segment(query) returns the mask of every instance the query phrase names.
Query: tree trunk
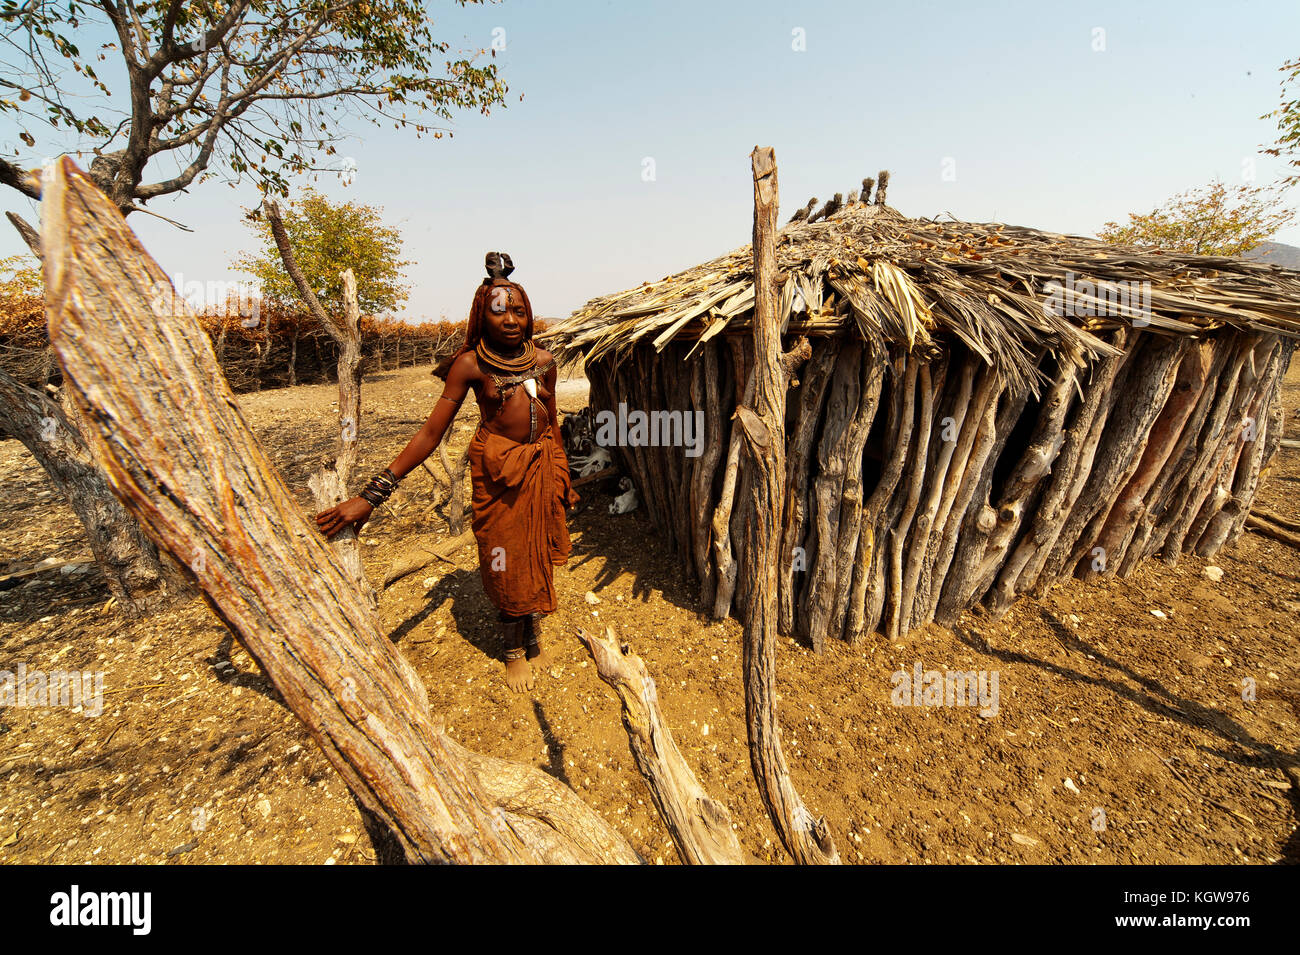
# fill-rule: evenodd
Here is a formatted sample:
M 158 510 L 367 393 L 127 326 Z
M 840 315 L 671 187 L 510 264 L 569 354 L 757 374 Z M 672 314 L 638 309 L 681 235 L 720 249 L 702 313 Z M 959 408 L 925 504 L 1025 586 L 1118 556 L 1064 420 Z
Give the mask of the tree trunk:
M 717 584 L 716 570 L 710 555 L 711 528 L 709 518 L 713 487 L 713 479 L 721 453 L 721 415 L 716 343 L 710 342 L 705 344 L 696 363 L 692 379 L 692 403 L 704 414 L 703 454 L 695 460 L 691 489 L 692 549 L 700 585 L 700 606 L 710 606 L 715 595 Z
M 170 557 L 162 556 L 134 518 L 112 494 L 105 474 L 97 465 L 82 433 L 69 421 L 60 406 L 0 370 L 0 416 L 4 419 L 6 432 L 24 444 L 66 500 L 84 528 L 91 551 L 112 595 L 128 616 L 139 617 L 162 608 L 175 599 L 194 597 L 199 591 Z
M 472 862 L 635 861 L 635 853 L 599 816 L 531 767 L 500 768 L 499 761 L 467 754 L 440 731 L 418 676 L 383 633 L 335 555 L 298 507 L 249 428 L 224 380 L 206 336 L 187 312 L 163 328 L 149 309 L 154 283 L 167 280 L 111 205 L 66 158 L 47 177 L 42 204 L 51 341 L 73 398 L 92 423 L 91 436 L 115 494 L 139 517 L 147 534 L 170 553 L 186 555 L 211 607 L 241 640 L 368 812 L 380 821 L 410 861 Z
M 846 466 L 849 453 L 850 426 L 860 403 L 862 348 L 861 342 L 849 340 L 842 344 L 832 377 L 817 455 L 817 473 L 812 485 L 810 533 L 815 534 L 815 550 L 809 570 L 801 616 L 796 622 L 796 631 L 808 639 L 815 652 L 822 652 L 832 612 L 836 588 L 836 560 Z
M 296 375 L 296 369 L 299 335 L 299 321 L 295 318 L 292 324 L 292 329 L 290 351 L 288 366 L 288 370 L 287 387 L 293 387 L 297 384 Z
M 109 493 L 107 478 L 93 457 L 85 421 L 73 403 L 65 380 L 61 406 L 0 371 L 0 413 L 7 433 L 24 444 L 64 497 L 83 526 L 91 551 L 112 595 L 127 616 L 137 618 L 167 606 L 175 600 L 192 598 L 198 591 L 182 569 L 166 555 L 161 555 L 131 514 Z M 38 260 L 44 259 L 40 236 L 30 224 L 12 212 L 6 214 Z M 55 357 L 49 348 L 47 362 Z
M 707 794 L 679 750 L 660 710 L 655 681 L 650 677 L 643 662 L 625 644 L 620 647 L 611 628 L 602 638 L 579 628 L 577 635 L 593 657 L 599 677 L 617 692 L 622 708 L 622 717 L 638 767 L 647 780 L 660 815 L 665 820 L 683 861 L 692 864 L 744 864 L 749 858 L 739 845 L 727 807 Z
M 805 369 L 799 395 L 799 408 L 789 448 L 785 508 L 779 572 L 779 609 L 778 632 L 788 635 L 794 633 L 797 597 L 808 569 L 806 532 L 808 505 L 808 484 L 812 476 L 811 455 L 817 430 L 822 418 L 822 407 L 836 362 L 839 346 L 838 339 L 829 339 L 819 347 Z
M 812 817 L 793 786 L 781 747 L 775 708 L 775 642 L 777 638 L 777 569 L 785 477 L 785 408 L 790 369 L 800 354 L 805 360 L 810 352 L 806 342 L 783 361 L 776 305 L 779 297 L 776 285 L 775 245 L 778 205 L 776 165 L 772 148 L 755 148 L 752 157 L 755 205 L 753 239 L 755 298 L 753 326 L 755 359 L 750 373 L 754 407 L 739 406 L 734 429 L 742 432 L 753 478 L 753 497 L 745 503 L 751 529 L 750 548 L 741 567 L 749 582 L 743 653 L 746 712 L 751 764 L 766 808 L 784 845 L 799 864 L 840 862 L 826 819 Z

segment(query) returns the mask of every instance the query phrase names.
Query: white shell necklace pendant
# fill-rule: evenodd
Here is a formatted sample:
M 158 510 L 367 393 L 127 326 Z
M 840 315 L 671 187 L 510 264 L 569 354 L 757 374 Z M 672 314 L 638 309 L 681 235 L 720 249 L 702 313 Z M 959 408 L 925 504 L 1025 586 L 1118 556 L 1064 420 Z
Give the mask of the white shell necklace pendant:
M 528 395 L 533 399 L 537 399 L 537 384 L 535 379 L 529 378 L 523 382 L 523 386 Z

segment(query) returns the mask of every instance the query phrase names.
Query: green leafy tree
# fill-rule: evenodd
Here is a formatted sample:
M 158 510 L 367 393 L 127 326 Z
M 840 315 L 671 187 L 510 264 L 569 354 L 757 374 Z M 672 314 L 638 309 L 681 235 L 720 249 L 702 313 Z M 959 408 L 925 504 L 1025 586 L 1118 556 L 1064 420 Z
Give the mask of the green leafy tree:
M 1151 212 L 1144 214 L 1131 213 L 1127 224 L 1108 222 L 1099 234 L 1104 241 L 1117 245 L 1205 255 L 1236 256 L 1255 248 L 1293 220 L 1295 212 L 1285 207 L 1278 189 L 1267 186 L 1242 186 L 1231 189 L 1216 180 L 1206 186 L 1179 194 Z
M 424 2 L 300 0 L 104 0 L 94 4 L 71 0 L 0 0 L 0 115 L 30 151 L 48 127 L 95 155 L 87 173 L 126 215 L 152 198 L 178 192 L 212 174 L 233 181 L 250 175 L 264 191 L 287 196 L 288 175 L 319 169 L 349 170 L 347 162 L 318 166 L 323 157 L 336 156 L 349 116 L 441 137 L 455 110 L 500 105 L 507 89 L 491 62 L 476 66 L 480 52 L 448 58 L 449 44 L 435 39 Z M 0 159 L 0 182 L 38 198 L 40 181 L 27 170 L 37 162 Z M 174 174 L 146 182 L 146 168 L 157 158 Z M 17 141 L 0 141 L 5 153 L 22 157 Z M 79 38 L 109 40 L 81 49 Z
M 350 202 L 335 203 L 309 188 L 302 198 L 282 209 L 282 218 L 299 267 L 327 311 L 341 315 L 343 304 L 342 270 L 352 269 L 357 285 L 358 303 L 363 314 L 375 315 L 394 311 L 407 301 L 409 286 L 403 282 L 402 269 L 411 262 L 400 259 L 402 240 L 399 230 L 384 225 L 379 208 Z M 284 267 L 266 218 L 254 211 L 246 220 L 261 242 L 261 252 L 240 254 L 235 261 L 235 267 L 254 276 L 260 283 L 263 297 L 273 304 L 297 308 L 300 294 Z
M 1300 57 L 1284 63 L 1279 69 L 1283 74 L 1281 103 L 1279 108 L 1259 118 L 1277 120 L 1279 132 L 1278 138 L 1273 145 L 1262 150 L 1265 154 L 1286 159 L 1291 168 L 1300 169 Z M 1300 170 L 1281 179 L 1284 185 L 1290 186 L 1300 183 Z

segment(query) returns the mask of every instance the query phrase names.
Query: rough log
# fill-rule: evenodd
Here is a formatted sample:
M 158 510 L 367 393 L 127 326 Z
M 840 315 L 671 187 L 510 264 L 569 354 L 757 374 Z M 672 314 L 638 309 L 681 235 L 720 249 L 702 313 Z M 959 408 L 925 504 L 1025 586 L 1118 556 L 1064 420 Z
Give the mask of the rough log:
M 1078 351 L 1058 354 L 1058 365 L 1052 384 L 1039 407 L 1033 432 L 1029 435 L 1023 452 L 1003 484 L 995 510 L 996 522 L 979 561 L 974 592 L 981 595 L 993 587 L 1026 516 L 1031 514 L 1043 479 L 1049 475 L 1065 442 L 1064 422 L 1073 404 L 1077 389 L 1078 372 L 1082 364 Z M 996 604 L 998 598 L 995 591 L 986 595 L 991 604 Z
M 717 578 L 717 589 L 713 610 L 714 619 L 723 619 L 729 615 L 736 584 L 738 567 L 732 552 L 731 520 L 739 475 L 742 439 L 742 429 L 733 418 L 730 428 L 730 440 L 719 499 L 712 521 L 712 532 Z M 755 376 L 751 375 L 743 385 L 744 391 L 737 406 L 750 406 L 754 400 Z M 742 387 L 741 366 L 737 366 L 737 388 Z
M 931 444 L 935 448 L 927 475 L 928 491 L 914 522 L 903 581 L 900 631 L 905 632 L 921 622 L 914 615 L 923 568 L 927 566 L 927 555 L 937 548 L 936 520 L 942 510 L 945 517 L 953 502 L 957 482 L 949 483 L 950 469 L 971 403 L 976 369 L 974 357 L 968 357 L 961 361 L 960 373 L 955 380 L 955 392 L 944 408 L 948 413 L 939 417 L 936 423 L 939 441 Z M 928 604 L 928 588 L 919 601 L 923 605 Z
M 692 548 L 700 590 L 700 604 L 709 607 L 716 593 L 717 575 L 709 550 L 711 529 L 708 518 L 711 508 L 714 477 L 721 454 L 721 419 L 716 344 L 708 341 L 703 347 L 695 365 L 692 380 L 692 403 L 704 416 L 703 453 L 695 459 L 691 487 L 690 515 L 692 520 Z
M 861 542 L 861 526 L 864 509 L 863 492 L 863 453 L 876 419 L 886 363 L 876 343 L 870 342 L 864 347 L 860 368 L 861 380 L 859 390 L 861 396 L 857 413 L 850 425 L 847 436 L 848 447 L 834 565 L 835 584 L 834 591 L 835 598 L 826 632 L 829 636 L 839 637 L 843 635 L 851 598 L 851 589 L 857 552 Z
M 1137 468 L 1149 434 L 1173 386 L 1178 365 L 1190 341 L 1185 336 L 1158 338 L 1142 347 L 1141 339 L 1134 346 L 1138 353 L 1130 365 L 1127 375 L 1115 384 L 1117 395 L 1093 459 L 1091 469 L 1080 496 L 1065 521 L 1053 551 L 1044 567 L 1045 580 L 1050 581 L 1063 574 L 1070 573 L 1080 561 L 1090 567 L 1096 553 L 1095 540 L 1101 526 L 1092 526 L 1095 517 L 1103 522 L 1117 488 L 1122 487 Z
M 970 475 L 974 486 L 962 525 L 961 537 L 950 568 L 943 581 L 934 619 L 945 626 L 951 625 L 961 613 L 984 595 L 977 588 L 979 567 L 989 538 L 996 526 L 996 512 L 990 502 L 991 487 L 996 463 L 1028 400 L 1030 384 L 1026 381 L 1014 392 L 1003 387 L 998 403 L 990 403 L 982 427 L 987 436 L 971 457 L 980 464 Z
M 1108 556 L 1107 572 L 1119 573 L 1128 547 L 1148 506 L 1148 497 L 1161 475 L 1170 468 L 1182 433 L 1195 408 L 1212 364 L 1213 349 L 1209 343 L 1197 342 L 1191 344 L 1180 363 L 1171 392 L 1153 427 L 1138 467 L 1116 499 L 1096 542 Z M 1084 574 L 1087 580 L 1091 568 Z
M 1158 550 L 1160 539 L 1153 539 L 1158 524 L 1171 504 L 1173 494 L 1192 465 L 1199 451 L 1197 444 L 1205 423 L 1215 403 L 1223 371 L 1235 353 L 1236 345 L 1227 343 L 1225 335 L 1208 341 L 1212 355 L 1209 369 L 1200 385 L 1194 408 L 1180 432 L 1166 464 L 1145 497 L 1142 509 L 1127 544 L 1122 545 L 1118 568 L 1119 576 L 1128 577 L 1135 571 L 1141 560 Z
M 1282 386 L 1276 374 L 1283 350 L 1279 341 L 1269 358 L 1262 381 L 1248 413 L 1252 433 L 1244 432 L 1238 447 L 1230 457 L 1222 482 L 1228 497 L 1218 508 L 1210 509 L 1208 517 L 1203 514 L 1193 526 L 1194 535 L 1199 524 L 1204 529 L 1195 538 L 1195 554 L 1209 558 L 1221 549 L 1241 515 L 1249 511 L 1256 489 L 1268 435 L 1269 416 L 1268 411 L 1275 390 Z
M 818 468 L 812 487 L 810 541 L 808 552 L 812 556 L 802 603 L 802 612 L 795 631 L 808 640 L 815 652 L 822 652 L 836 591 L 836 546 L 841 519 L 842 495 L 849 452 L 850 425 L 859 406 L 861 380 L 862 344 L 849 339 L 841 347 L 830 386 L 817 454 Z
M 781 841 L 799 864 L 839 863 L 839 857 L 825 819 L 812 816 L 794 788 L 782 750 L 775 708 L 775 644 L 777 637 L 777 570 L 785 476 L 785 404 L 791 366 L 782 360 L 775 255 L 778 201 L 777 172 L 772 148 L 755 148 L 751 156 L 754 187 L 754 218 L 753 241 L 755 296 L 753 327 L 754 359 L 751 376 L 752 407 L 747 403 L 738 409 L 734 428 L 743 434 L 745 454 L 752 466 L 754 493 L 746 505 L 754 535 L 742 570 L 749 581 L 749 600 L 744 629 L 743 661 L 747 726 L 751 763 L 759 791 Z
M 1166 524 L 1161 540 L 1165 564 L 1174 565 L 1183 552 L 1186 536 L 1207 498 L 1215 486 L 1213 477 L 1221 468 L 1224 457 L 1239 438 L 1243 409 L 1250 397 L 1250 387 L 1255 377 L 1252 367 L 1255 349 L 1263 344 L 1263 335 L 1252 335 L 1242 344 L 1234 370 L 1230 370 L 1228 385 L 1208 423 L 1200 445 L 1201 452 L 1184 482 L 1187 490 L 1170 510 L 1174 515 Z
M 1253 501 L 1259 483 L 1267 472 L 1271 462 L 1280 445 L 1285 425 L 1285 414 L 1282 406 L 1281 395 L 1285 378 L 1297 343 L 1290 338 L 1283 341 L 1283 352 L 1280 360 L 1268 413 L 1267 430 L 1260 467 L 1255 477 L 1255 487 L 1250 493 L 1248 500 Z M 1238 516 L 1228 534 L 1227 543 L 1233 543 L 1243 532 L 1248 511 L 1244 510 Z M 1296 524 L 1295 530 L 1300 531 L 1300 524 Z
M 612 629 L 607 629 L 603 637 L 579 628 L 577 635 L 593 658 L 599 677 L 617 692 L 622 708 L 622 717 L 633 755 L 643 776 L 649 782 L 651 794 L 684 863 L 690 864 L 743 864 L 749 861 L 736 836 L 727 807 L 706 793 L 678 748 L 660 709 L 655 682 L 649 675 L 642 660 L 624 643 L 620 646 Z
M 882 616 L 887 589 L 888 566 L 885 557 L 889 536 L 887 529 L 892 522 L 892 505 L 898 498 L 898 489 L 915 428 L 916 394 L 920 363 L 909 360 L 905 351 L 896 358 L 893 379 L 894 397 L 891 401 L 891 417 L 896 423 L 890 455 L 875 489 L 865 505 L 863 519 L 864 537 L 855 566 L 855 590 L 847 625 L 849 641 L 856 644 L 868 632 L 874 632 Z
M 885 625 L 885 636 L 893 641 L 902 634 L 905 625 L 902 618 L 904 593 L 903 574 L 903 555 L 906 542 L 912 531 L 912 519 L 918 507 L 923 482 L 925 478 L 929 444 L 932 428 L 934 397 L 933 373 L 929 363 L 923 363 L 920 368 L 919 383 L 921 402 L 916 425 L 917 444 L 910 458 L 911 468 L 906 487 L 906 495 L 901 516 L 890 525 L 889 610 Z
M 1245 525 L 1256 532 L 1294 547 L 1300 548 L 1300 534 L 1276 526 L 1250 513 L 1245 520 Z
M 779 572 L 779 632 L 786 635 L 793 634 L 799 585 L 807 571 L 808 543 L 806 529 L 809 500 L 809 482 L 812 476 L 811 456 L 822 415 L 822 409 L 839 350 L 839 339 L 831 339 L 817 347 L 807 368 L 800 388 L 798 412 L 788 447 L 786 497 Z

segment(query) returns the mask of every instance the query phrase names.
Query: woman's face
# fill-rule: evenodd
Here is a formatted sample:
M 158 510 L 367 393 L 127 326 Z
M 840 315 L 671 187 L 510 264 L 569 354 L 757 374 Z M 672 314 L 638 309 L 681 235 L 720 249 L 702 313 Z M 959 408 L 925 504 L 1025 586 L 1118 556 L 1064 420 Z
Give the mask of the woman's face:
M 486 328 L 487 334 L 492 343 L 507 349 L 515 349 L 523 343 L 527 324 L 527 314 L 521 295 L 510 285 L 500 284 L 492 287 L 488 294 L 486 314 Z

